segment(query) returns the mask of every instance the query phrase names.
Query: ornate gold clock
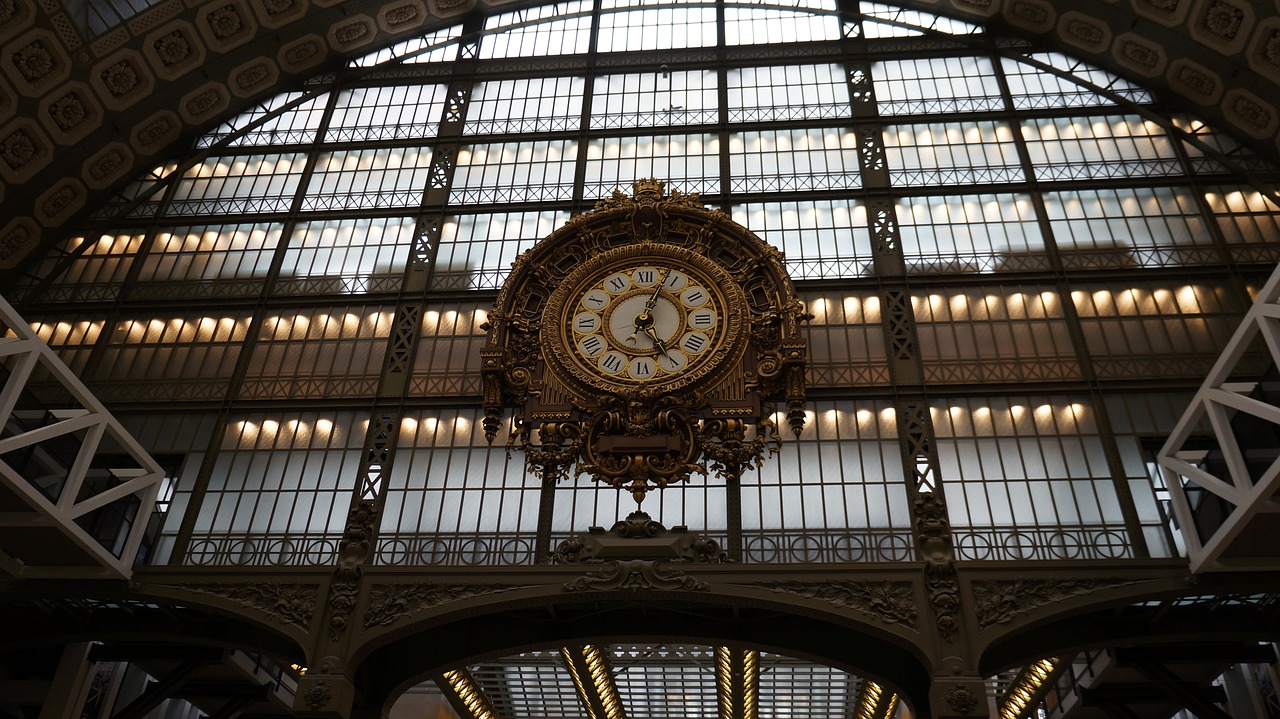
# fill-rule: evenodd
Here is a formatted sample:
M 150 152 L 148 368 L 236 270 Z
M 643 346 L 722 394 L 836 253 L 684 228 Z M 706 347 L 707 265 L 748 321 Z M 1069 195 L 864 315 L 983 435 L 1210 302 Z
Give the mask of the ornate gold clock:
M 487 343 L 482 352 L 487 437 L 495 438 L 507 406 L 519 407 L 511 440 L 524 450 L 531 466 L 550 482 L 567 475 L 570 468 L 631 492 L 639 502 L 651 489 L 686 480 L 696 472 L 717 472 L 734 480 L 778 443 L 771 400 L 786 401 L 788 422 L 798 434 L 803 424 L 805 346 L 798 325 L 807 317 L 782 266 L 781 254 L 718 211 L 708 210 L 693 196 L 664 193 L 664 183 L 644 179 L 635 183 L 634 197 L 618 193 L 549 235 L 517 260 L 489 318 Z

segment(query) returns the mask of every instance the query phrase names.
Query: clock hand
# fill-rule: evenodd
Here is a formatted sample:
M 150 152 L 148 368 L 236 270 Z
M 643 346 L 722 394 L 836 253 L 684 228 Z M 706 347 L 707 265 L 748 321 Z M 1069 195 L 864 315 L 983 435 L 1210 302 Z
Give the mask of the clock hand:
M 671 359 L 666 348 L 665 342 L 659 338 L 652 324 L 645 326 L 643 329 L 647 335 L 651 338 L 655 346 L 663 356 L 666 356 Z
M 652 294 L 645 303 L 645 315 L 655 307 L 658 298 L 664 285 L 670 274 L 671 268 L 669 267 L 664 270 L 664 273 L 656 284 Z

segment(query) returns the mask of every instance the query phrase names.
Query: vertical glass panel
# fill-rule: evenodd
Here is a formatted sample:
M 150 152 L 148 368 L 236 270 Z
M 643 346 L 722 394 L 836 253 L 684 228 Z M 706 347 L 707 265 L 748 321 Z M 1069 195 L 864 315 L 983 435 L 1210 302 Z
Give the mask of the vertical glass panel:
M 463 147 L 459 152 L 450 195 L 450 205 L 466 205 L 505 202 L 567 200 L 572 198 L 572 187 L 577 155 L 577 142 L 570 140 L 479 144 Z
M 757 470 L 742 476 L 742 498 L 744 561 L 752 563 L 827 562 L 883 562 L 910 561 L 915 556 L 894 413 L 889 402 L 812 402 L 804 431 L 798 439 L 785 431 L 783 450 Z
M 445 221 L 432 275 L 432 288 L 437 289 L 498 289 L 506 279 L 512 263 L 519 254 L 569 220 L 569 212 L 548 210 L 539 212 L 488 213 L 450 216 Z
M 1102 379 L 1180 377 L 1200 379 L 1206 375 L 1238 322 L 1240 315 L 1227 287 L 1196 283 L 1162 281 L 1119 283 L 1075 283 L 1072 297 L 1081 320 L 1081 328 L 1098 377 Z
M 481 409 L 468 408 L 428 410 L 407 413 L 401 421 L 400 436 L 391 470 L 374 564 L 412 566 L 443 564 L 482 565 L 535 564 L 535 544 L 541 479 L 526 472 L 520 459 L 507 460 L 506 431 L 490 445 L 484 437 Z
M 1159 187 L 1048 192 L 1042 197 L 1063 265 L 1066 269 L 1091 269 L 1105 267 L 1156 267 L 1219 263 L 1222 259 L 1204 222 L 1194 195 L 1189 188 Z
M 424 305 L 419 344 L 415 354 L 409 390 L 411 396 L 454 396 L 481 393 L 479 372 L 480 366 L 479 352 L 487 337 L 481 326 L 486 320 L 490 303 L 477 301 L 437 301 Z
M 727 6 L 725 10 L 725 30 L 726 44 L 730 46 L 834 40 L 840 39 L 840 24 L 836 14 L 821 14 L 797 12 L 772 8 L 750 8 Z
M 272 291 L 281 294 L 316 294 L 382 292 L 397 290 L 414 241 L 415 220 L 411 217 L 327 219 L 297 223 L 286 249 L 279 278 Z
M 726 71 L 726 81 L 728 92 L 728 114 L 730 122 L 748 122 L 841 118 L 852 117 L 848 85 L 843 67 L 833 64 L 790 65 L 750 68 L 731 68 Z
M 872 272 L 873 256 L 865 206 L 852 200 L 812 200 L 806 201 L 754 203 L 739 205 L 733 209 L 733 220 L 750 229 L 762 239 L 784 252 L 786 268 L 793 279 L 816 279 L 866 276 Z
M 471 92 L 464 134 L 510 134 L 534 132 L 552 132 L 576 130 L 580 125 L 586 78 L 578 77 L 556 77 L 484 82 L 478 83 Z
M 228 142 L 228 147 L 294 145 L 314 142 L 321 122 L 328 97 L 325 92 L 288 110 L 278 111 L 281 107 L 301 97 L 303 93 L 281 93 L 265 100 L 257 106 L 222 124 L 196 141 L 195 146 L 199 148 L 210 147 L 227 137 L 236 136 Z M 253 129 L 241 131 L 247 126 L 273 114 L 275 115 Z
M 198 163 L 185 170 L 173 189 L 173 198 L 167 212 L 173 216 L 284 212 L 291 207 L 306 161 L 306 156 L 301 153 L 211 157 Z
M 1002 58 L 1001 63 L 1008 82 L 1015 109 L 1035 109 L 1069 107 L 1085 107 L 1115 105 L 1114 101 L 1071 79 L 1073 77 L 1097 87 L 1107 89 L 1125 99 L 1137 103 L 1148 103 L 1152 101 L 1150 93 L 1112 74 L 1058 53 L 1035 53 L 1028 56 L 1030 60 L 1049 66 L 1068 75 L 1064 77 L 1032 64 L 1012 58 Z
M 326 136 L 328 142 L 342 142 L 431 138 L 436 136 L 441 116 L 446 87 L 442 85 L 398 85 L 375 87 L 357 87 L 344 89 L 339 92 Z
M 64 244 L 64 251 L 79 253 L 63 273 L 55 279 L 42 297 L 47 301 L 110 300 L 117 297 L 144 240 L 144 234 L 140 230 L 132 232 L 123 232 L 116 234 L 99 234 L 95 241 L 85 237 L 74 237 Z M 49 272 L 55 266 L 55 262 L 47 261 L 45 265 Z
M 390 148 L 337 151 L 322 154 L 318 160 L 301 208 L 308 211 L 364 208 L 417 207 L 421 205 L 431 161 L 430 148 Z
M 672 188 L 687 193 L 716 194 L 720 191 L 719 174 L 719 140 L 715 135 L 683 135 L 607 138 L 593 141 L 588 148 L 583 189 L 583 197 L 594 198 L 606 196 L 616 189 L 623 188 L 629 191 L 632 182 L 643 177 L 679 178 Z
M 458 45 L 455 41 L 461 36 L 463 26 L 458 24 L 428 34 L 410 38 L 351 61 L 351 67 L 367 67 L 377 65 L 395 59 L 401 59 L 406 63 L 446 63 L 456 58 L 458 51 Z
M 57 352 L 59 359 L 80 377 L 85 365 L 105 323 L 102 319 L 86 319 L 76 321 L 64 320 L 30 321 L 30 326 L 37 336 Z
M 264 322 L 241 388 L 241 397 L 248 399 L 371 396 L 375 393 L 393 319 L 392 309 L 388 307 L 349 306 L 285 311 L 268 316 Z
M 717 42 L 716 11 L 714 7 L 683 7 L 620 11 L 611 11 L 607 8 L 601 15 L 597 48 L 602 53 L 714 46 Z
M 1023 121 L 1022 130 L 1037 180 L 1073 180 L 1181 175 L 1183 170 L 1165 130 L 1155 123 L 1131 115 L 1114 117 L 1047 118 Z
M 756 192 L 859 188 L 860 181 L 856 134 L 845 129 L 827 129 L 754 131 L 734 134 L 730 138 L 731 192 Z
M 1242 262 L 1275 262 L 1280 259 L 1280 248 L 1274 242 L 1280 235 L 1280 204 L 1273 195 L 1265 194 L 1248 185 L 1211 187 L 1206 189 L 1204 197 L 1218 229 L 1227 243 L 1233 259 Z
M 203 505 L 190 511 L 198 512 L 186 562 L 192 564 L 271 566 L 288 565 L 305 566 L 334 564 L 359 470 L 367 419 L 362 420 L 353 412 L 242 413 L 231 418 L 213 467 Z
M 659 72 L 605 75 L 594 79 L 591 129 L 646 127 L 667 127 L 675 125 L 706 124 L 719 122 L 716 72 L 705 70 L 679 71 L 664 70 Z
M 886 349 L 879 297 L 875 292 L 849 292 L 828 291 L 801 293 L 801 298 L 814 316 L 807 329 L 809 341 L 808 382 L 810 386 L 838 388 L 885 385 L 889 383 Z
M 992 194 L 986 195 L 935 196 L 904 198 L 896 201 L 896 213 L 907 272 L 922 274 L 1049 270 L 1050 266 L 1033 205 L 1029 196 L 1024 194 Z
M 489 31 L 505 28 L 511 29 L 486 35 L 481 41 L 480 55 L 482 59 L 578 54 L 586 52 L 590 38 L 591 4 L 588 0 L 575 2 L 556 3 L 528 8 L 486 18 L 485 29 Z
M 163 414 L 138 416 L 123 415 L 118 417 L 128 432 L 148 452 L 169 470 L 160 491 L 145 542 L 151 544 L 147 563 L 157 565 L 168 562 L 183 518 L 190 507 L 191 493 L 198 479 L 199 470 L 217 423 L 216 414 Z
M 145 258 L 131 295 L 135 298 L 170 298 L 180 296 L 224 297 L 241 296 L 256 296 L 261 292 L 282 232 L 282 225 L 278 223 L 183 226 L 156 231 L 151 250 Z
M 885 151 L 892 184 L 896 186 L 914 186 L 997 183 L 1022 181 L 1024 177 L 1011 129 L 1003 122 L 981 121 L 888 126 L 884 130 Z
M 1032 382 L 1080 378 L 1073 344 L 1063 315 L 1059 295 L 1052 287 L 1036 286 L 990 286 L 912 294 L 912 306 L 917 328 L 917 339 L 926 381 L 940 383 Z
M 1197 174 L 1215 174 L 1224 173 L 1237 174 L 1243 171 L 1273 172 L 1277 169 L 1274 164 L 1262 158 L 1253 150 L 1232 136 L 1218 131 L 1199 120 L 1180 114 L 1173 114 L 1168 117 L 1173 126 L 1183 137 L 1182 148 L 1188 157 L 1191 168 Z
M 884 116 L 964 112 L 997 111 L 1005 107 L 991 60 L 986 56 L 959 57 L 889 60 L 873 63 L 871 67 L 879 115 Z
M 165 193 L 164 188 L 159 186 L 158 182 L 166 178 L 177 169 L 178 162 L 170 161 L 140 173 L 107 199 L 101 202 L 91 215 L 94 219 L 119 219 L 125 217 L 154 217 L 159 211 L 161 200 Z
M 641 508 L 655 520 L 668 527 L 686 525 L 692 532 L 709 536 L 724 546 L 726 526 L 725 484 L 722 479 L 694 473 L 688 482 L 676 484 L 649 493 Z M 608 528 L 636 510 L 636 504 L 630 493 L 593 480 L 584 474 L 557 486 L 552 522 L 553 544 L 586 531 L 593 526 Z
M 957 557 L 976 560 L 1061 559 L 1102 559 L 1134 556 L 1091 406 L 1084 397 L 977 397 L 930 403 Z
M 128 319 L 117 323 L 100 355 L 94 375 L 93 391 L 101 400 L 156 401 L 221 399 L 225 395 L 249 326 L 251 312 L 224 312 L 219 313 L 171 315 Z
M 1191 393 L 1155 392 L 1151 393 L 1108 393 L 1105 401 L 1126 477 L 1130 485 L 1138 515 L 1147 536 L 1152 556 L 1162 557 L 1177 556 L 1185 553 L 1183 538 L 1172 518 L 1169 493 L 1154 457 L 1190 404 L 1192 397 Z

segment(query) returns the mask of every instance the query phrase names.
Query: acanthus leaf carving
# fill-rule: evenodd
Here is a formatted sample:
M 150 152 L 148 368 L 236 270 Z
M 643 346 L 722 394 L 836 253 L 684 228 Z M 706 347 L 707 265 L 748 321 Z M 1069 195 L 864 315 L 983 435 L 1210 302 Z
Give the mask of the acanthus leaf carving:
M 563 588 L 566 592 L 623 589 L 632 591 L 647 590 L 663 590 L 708 591 L 710 586 L 706 583 L 680 571 L 663 568 L 660 562 L 640 559 L 632 560 L 614 560 L 605 564 L 604 568 L 577 578 L 565 584 Z
M 177 589 L 219 597 L 262 612 L 282 623 L 307 628 L 312 618 L 319 589 L 317 585 L 300 584 L 262 583 L 254 582 L 242 584 L 216 583 L 204 584 L 180 584 L 171 586 Z
M 478 596 L 503 592 L 518 588 L 518 585 L 492 584 L 460 585 L 438 584 L 409 584 L 405 585 L 374 585 L 370 591 L 370 601 L 363 626 L 366 631 L 374 627 L 388 625 L 433 607 Z
M 915 630 L 918 616 L 912 584 L 903 582 L 872 582 L 852 580 L 828 580 L 821 582 L 787 581 L 781 582 L 763 582 L 750 585 L 775 592 L 791 594 L 828 603 L 837 607 L 853 609 L 876 617 L 886 623 L 899 625 Z
M 1071 580 L 1059 579 L 1033 580 L 1021 579 L 1010 581 L 974 581 L 972 587 L 975 605 L 974 610 L 980 629 L 986 629 L 997 624 L 1006 623 L 1039 607 L 1071 597 L 1095 592 L 1101 590 L 1136 583 L 1136 581 L 1116 578 Z

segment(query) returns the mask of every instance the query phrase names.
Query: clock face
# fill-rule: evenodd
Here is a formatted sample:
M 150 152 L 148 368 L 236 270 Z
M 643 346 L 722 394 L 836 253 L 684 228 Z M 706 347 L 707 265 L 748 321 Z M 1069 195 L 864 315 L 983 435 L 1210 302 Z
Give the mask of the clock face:
M 733 329 L 738 327 L 741 303 L 735 301 L 736 286 L 726 287 L 727 276 L 719 276 L 709 262 L 691 262 L 683 256 L 647 255 L 633 252 L 610 262 L 589 262 L 557 292 L 554 313 L 559 314 L 557 334 L 563 343 L 562 351 L 575 368 L 609 386 L 667 385 L 704 375 L 725 357 Z

